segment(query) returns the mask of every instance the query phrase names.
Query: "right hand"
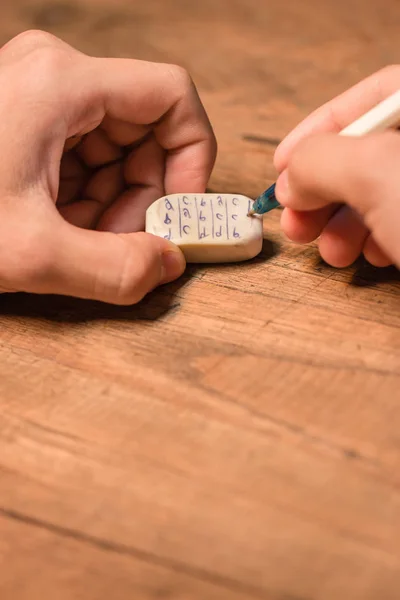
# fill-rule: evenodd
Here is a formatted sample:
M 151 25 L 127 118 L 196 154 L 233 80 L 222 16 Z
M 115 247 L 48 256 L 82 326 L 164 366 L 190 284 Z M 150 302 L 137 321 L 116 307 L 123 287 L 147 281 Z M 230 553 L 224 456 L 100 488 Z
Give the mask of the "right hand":
M 321 256 L 328 263 L 336 267 L 347 267 L 362 253 L 369 262 L 376 266 L 386 266 L 393 263 L 400 268 L 400 133 L 392 131 L 355 138 L 336 135 L 343 128 L 400 88 L 400 65 L 386 68 L 363 81 L 343 94 L 315 111 L 288 135 L 276 150 L 275 165 L 280 174 L 276 188 L 277 198 L 284 207 L 281 221 L 283 230 L 291 240 L 301 243 L 308 243 L 317 239 Z

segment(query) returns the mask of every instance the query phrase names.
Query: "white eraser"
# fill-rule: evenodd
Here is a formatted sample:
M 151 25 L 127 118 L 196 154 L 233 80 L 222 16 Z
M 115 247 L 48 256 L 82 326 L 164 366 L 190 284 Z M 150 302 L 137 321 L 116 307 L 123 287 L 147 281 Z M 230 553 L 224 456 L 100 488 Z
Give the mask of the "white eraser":
M 263 238 L 263 226 L 262 217 L 258 215 L 247 216 L 253 205 L 253 200 L 244 196 L 228 194 L 223 195 L 211 194 L 172 194 L 159 199 L 148 208 L 146 214 L 146 232 L 170 240 L 181 248 L 187 261 L 191 263 L 203 263 L 234 262 L 248 260 L 259 254 L 262 248 Z

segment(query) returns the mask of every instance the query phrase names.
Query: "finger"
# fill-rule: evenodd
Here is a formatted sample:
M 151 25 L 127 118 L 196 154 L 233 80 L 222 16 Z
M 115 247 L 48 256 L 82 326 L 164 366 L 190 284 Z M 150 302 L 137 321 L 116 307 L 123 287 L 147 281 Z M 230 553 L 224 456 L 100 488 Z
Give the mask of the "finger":
M 124 186 L 123 167 L 121 164 L 115 164 L 101 169 L 93 175 L 86 188 L 85 194 L 86 196 L 95 200 L 104 208 L 110 205 L 122 191 Z
M 60 185 L 56 202 L 57 206 L 61 207 L 75 201 L 79 196 L 84 185 L 84 181 L 80 181 L 79 179 L 71 179 L 60 182 Z
M 342 206 L 331 218 L 322 232 L 319 239 L 319 250 L 322 258 L 330 265 L 337 268 L 343 268 L 352 264 L 361 255 L 368 234 L 368 230 L 360 217 L 348 206 Z
M 67 152 L 74 149 L 81 142 L 82 138 L 82 136 L 76 135 L 78 136 L 73 136 L 69 138 L 65 141 L 64 147 L 64 151 Z
M 274 158 L 274 166 L 280 173 L 286 168 L 291 152 L 300 140 L 312 134 L 328 132 L 338 132 L 397 90 L 400 85 L 400 65 L 393 65 L 380 70 L 357 84 L 334 99 L 328 102 L 313 112 L 296 127 L 281 143 L 276 150 Z
M 129 233 L 145 230 L 145 214 L 148 207 L 157 199 L 163 195 L 155 192 L 155 188 L 135 186 L 123 192 L 111 206 L 107 208 L 100 218 L 96 226 L 97 231 L 108 231 L 116 233 Z
M 121 148 L 109 140 L 105 132 L 101 128 L 97 128 L 85 136 L 77 151 L 78 154 L 81 158 L 88 166 L 93 168 L 113 162 L 121 158 L 122 154 Z
M 363 252 L 365 259 L 374 266 L 379 267 L 386 267 L 392 264 L 392 262 L 385 252 L 383 252 L 379 246 L 375 241 L 372 235 L 369 235 L 364 245 Z
M 89 229 L 93 229 L 100 217 L 102 210 L 101 205 L 95 200 L 86 198 L 82 198 L 78 201 L 68 204 L 59 206 L 59 213 L 67 222 L 74 226 Z
M 89 231 L 72 227 L 65 232 L 65 236 L 57 254 L 57 269 L 49 288 L 58 293 L 99 300 L 116 304 L 133 304 L 139 301 L 150 291 L 160 284 L 169 282 L 181 275 L 186 264 L 181 252 L 166 240 L 144 233 L 121 235 Z
M 71 151 L 68 151 L 63 154 L 60 165 L 60 179 L 63 180 L 79 179 L 83 179 L 87 171 L 78 158 L 75 152 Z
M 138 302 L 150 291 L 159 285 L 173 280 L 180 276 L 185 267 L 184 257 L 180 250 L 170 242 L 162 238 L 144 233 L 121 235 L 84 230 L 70 225 L 58 217 L 58 223 L 53 220 L 51 230 L 47 229 L 27 252 L 25 259 L 16 261 L 13 276 L 8 282 L 9 287 L 28 292 L 46 294 L 58 294 L 96 300 L 119 305 L 129 305 Z
M 20 157 L 18 177 L 26 187 L 39 179 L 43 190 L 56 200 L 58 183 L 57 156 L 61 156 L 66 140 L 74 136 L 82 136 L 97 128 L 105 118 L 114 121 L 153 130 L 158 142 L 167 152 L 164 187 L 167 193 L 182 192 L 204 192 L 216 158 L 216 140 L 209 120 L 192 81 L 186 71 L 176 66 L 124 59 L 101 59 L 84 56 L 59 40 L 52 42 L 54 36 L 40 35 L 30 39 L 36 50 L 27 54 L 19 67 L 7 95 L 7 106 L 11 105 L 15 96 L 20 97 L 18 131 L 25 129 L 27 141 L 22 147 L 17 134 L 12 137 L 13 151 Z M 45 102 L 46 108 L 39 122 L 33 122 L 28 116 L 33 103 Z M 11 192 L 20 193 L 21 186 L 14 190 L 7 180 L 9 166 L 6 160 L 0 169 L 0 177 L 6 180 Z M 32 146 L 42 147 L 41 153 L 32 156 Z M 68 78 L 63 77 L 63 72 L 68 68 Z
M 47 32 L 39 30 L 27 30 L 17 35 L 1 47 L 0 56 L 0 63 L 5 64 L 15 63 L 26 57 L 30 56 L 38 49 L 45 47 L 53 48 L 55 47 L 61 50 L 70 53 L 80 54 L 79 51 L 68 45 L 60 39 Z
M 74 152 L 69 151 L 64 154 L 61 161 L 60 170 L 60 183 L 57 200 L 56 202 L 58 206 L 63 205 L 75 200 L 84 187 L 87 175 L 87 172 L 79 160 Z
M 398 225 L 400 218 L 400 193 L 398 183 L 398 162 L 400 155 L 400 135 L 393 132 L 387 132 L 382 134 L 372 135 L 356 139 L 327 134 L 307 138 L 300 143 L 293 154 L 288 167 L 277 181 L 276 194 L 282 204 L 296 210 L 305 211 L 318 209 L 334 202 L 342 202 L 347 204 L 363 217 L 365 223 L 384 252 L 400 264 L 400 248 L 398 244 Z
M 150 204 L 164 195 L 164 159 L 165 153 L 153 137 L 147 140 L 129 155 L 124 166 L 124 180 L 131 187 L 120 196 L 103 214 L 97 226 L 97 230 L 112 231 L 116 233 L 126 233 L 143 230 L 145 225 L 145 212 Z
M 107 114 L 101 124 L 101 129 L 103 129 L 109 139 L 115 144 L 122 147 L 132 145 L 146 137 L 151 130 L 151 126 L 147 125 L 138 125 L 111 118 Z
M 103 213 L 122 192 L 124 187 L 124 183 L 122 171 L 123 169 L 122 165 L 118 164 L 102 168 L 91 178 L 86 187 L 82 192 L 82 197 L 71 204 L 61 205 L 58 207 L 60 213 L 64 218 L 68 222 L 79 227 L 94 228 L 97 224 Z
M 310 243 L 318 238 L 331 217 L 338 209 L 340 205 L 336 204 L 333 204 L 314 211 L 295 211 L 289 208 L 285 208 L 282 212 L 281 219 L 281 227 L 286 236 L 295 243 L 304 244 Z
M 90 86 L 87 91 L 91 102 L 85 101 L 85 113 L 81 112 L 78 121 L 71 125 L 73 130 L 79 123 L 79 128 L 87 126 L 88 119 L 99 118 L 99 110 L 103 110 L 108 117 L 117 121 L 146 127 L 152 124 L 155 137 L 162 148 L 167 151 L 165 179 L 164 185 L 166 193 L 189 192 L 204 192 L 213 167 L 216 155 L 216 142 L 212 128 L 193 82 L 184 70 L 173 66 L 119 59 L 91 59 L 91 71 Z M 95 114 L 87 115 L 87 107 L 91 103 Z

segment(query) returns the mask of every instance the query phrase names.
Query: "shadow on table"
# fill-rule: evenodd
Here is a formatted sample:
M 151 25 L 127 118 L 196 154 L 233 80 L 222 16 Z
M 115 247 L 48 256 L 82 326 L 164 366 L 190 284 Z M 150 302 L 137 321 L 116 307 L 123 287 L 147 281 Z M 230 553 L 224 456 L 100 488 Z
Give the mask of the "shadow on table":
M 374 267 L 365 261 L 364 260 L 360 260 L 350 282 L 351 285 L 359 287 L 374 287 L 380 284 L 387 283 L 400 283 L 400 272 L 397 268 L 392 266 L 383 268 Z
M 185 275 L 180 280 L 171 284 L 161 287 L 147 295 L 145 299 L 133 306 L 115 306 L 100 302 L 55 295 L 40 295 L 20 293 L 14 294 L 4 294 L 0 296 L 0 315 L 34 318 L 63 323 L 79 323 L 100 320 L 131 321 L 155 321 L 178 309 L 181 303 L 177 296 L 181 287 L 187 284 L 189 278 Z
M 361 257 L 346 269 L 343 270 L 335 268 L 326 263 L 323 259 L 319 258 L 316 267 L 319 271 L 322 268 L 329 271 L 344 272 L 348 277 L 348 284 L 357 287 L 375 287 L 382 284 L 393 284 L 400 283 L 400 272 L 396 267 L 392 266 L 381 268 L 373 266 L 362 257 Z
M 149 294 L 138 304 L 131 306 L 116 306 L 94 301 L 84 300 L 62 296 L 19 293 L 11 294 L 0 294 L 0 315 L 41 319 L 63 323 L 79 323 L 100 320 L 133 321 L 157 321 L 179 309 L 182 301 L 181 290 L 186 286 L 201 280 L 206 272 L 215 269 L 226 270 L 228 276 L 234 270 L 248 268 L 252 265 L 270 260 L 276 253 L 276 246 L 268 240 L 264 240 L 262 252 L 255 258 L 245 263 L 240 263 L 225 265 L 217 264 L 188 265 L 185 274 L 176 281 L 158 288 Z

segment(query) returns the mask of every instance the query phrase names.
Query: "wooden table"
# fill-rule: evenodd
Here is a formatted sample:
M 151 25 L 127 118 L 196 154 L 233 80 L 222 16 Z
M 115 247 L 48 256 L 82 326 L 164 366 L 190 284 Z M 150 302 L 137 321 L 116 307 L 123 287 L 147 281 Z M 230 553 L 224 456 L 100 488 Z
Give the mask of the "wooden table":
M 191 268 L 181 280 L 155 292 L 136 308 L 118 308 L 60 298 L 8 296 L 0 297 L 0 596 L 2 600 L 167 600 L 397 600 L 400 596 L 400 278 L 396 269 L 376 270 L 361 262 L 346 270 L 335 270 L 322 263 L 314 246 L 300 247 L 288 243 L 279 232 L 279 212 L 266 218 L 264 252 L 247 266 Z M 26 28 L 47 28 L 88 53 L 142 58 L 183 64 L 193 75 L 219 138 L 219 158 L 210 185 L 211 190 L 255 195 L 275 179 L 271 160 L 277 141 L 314 108 L 378 68 L 399 60 L 400 9 L 397 0 L 209 0 L 83 1 L 56 3 L 49 0 L 17 0 L 2 8 L 0 43 Z

